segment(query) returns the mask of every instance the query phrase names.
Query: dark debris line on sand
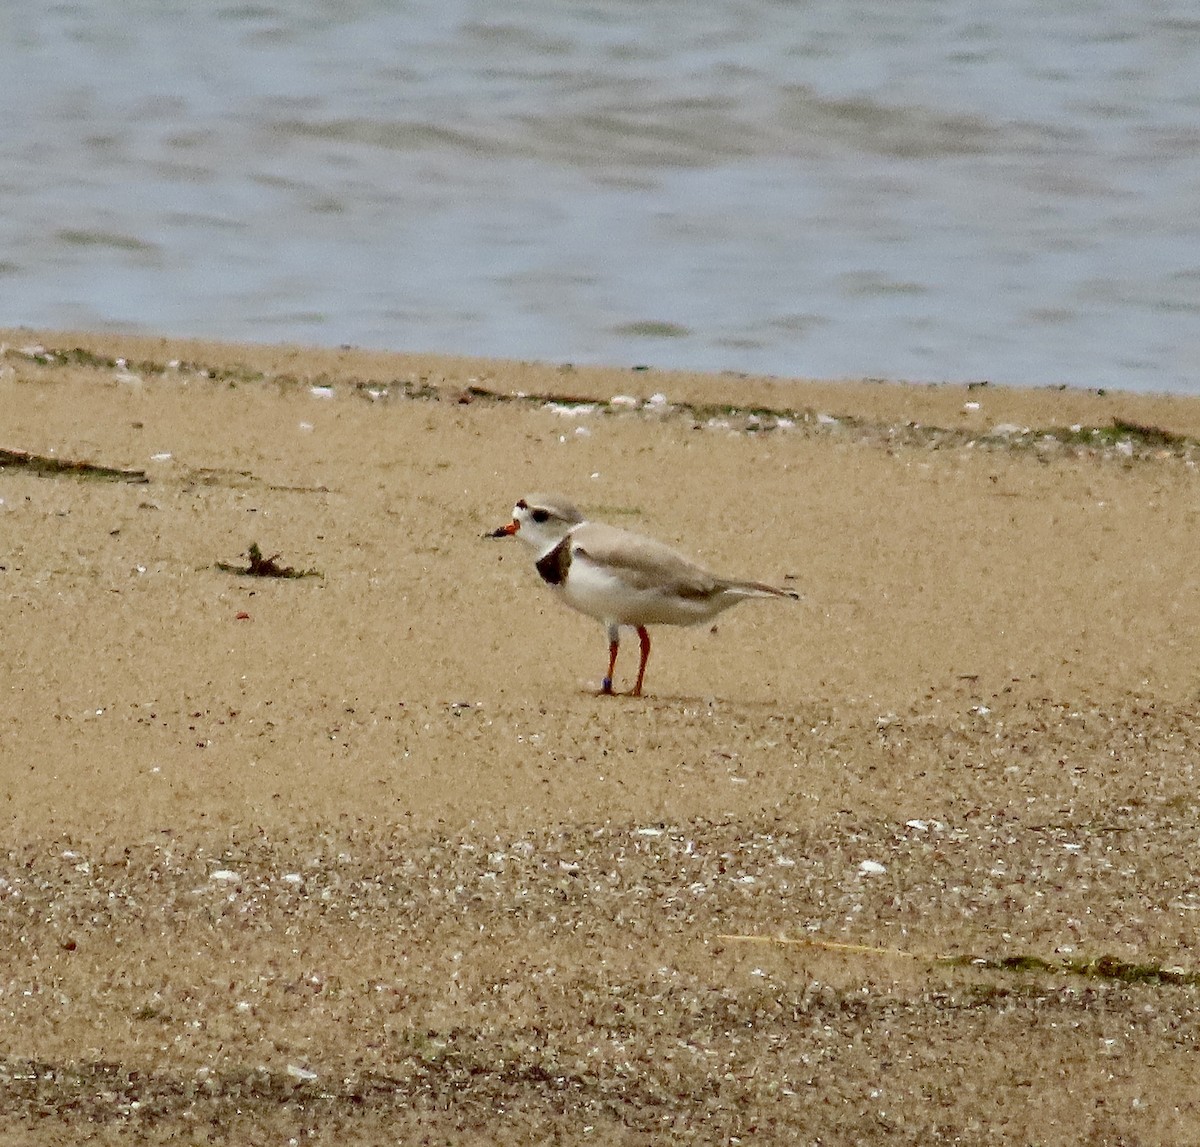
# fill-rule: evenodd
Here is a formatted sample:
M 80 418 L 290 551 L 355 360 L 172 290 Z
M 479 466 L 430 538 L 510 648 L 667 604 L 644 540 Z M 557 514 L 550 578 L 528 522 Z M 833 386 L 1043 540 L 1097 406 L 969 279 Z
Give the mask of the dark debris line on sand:
M 64 476 L 136 483 L 148 483 L 149 479 L 144 470 L 113 468 L 86 461 L 56 458 L 20 450 L 0 448 L 0 469 L 19 468 L 43 476 Z
M 822 940 L 810 937 L 715 934 L 712 939 L 724 942 L 739 942 L 802 947 L 855 954 L 903 957 L 947 967 L 967 967 L 1000 972 L 1043 972 L 1058 975 L 1074 975 L 1130 983 L 1149 983 L 1200 986 L 1200 974 L 1156 963 L 1134 963 L 1109 955 L 1086 959 L 1047 960 L 1033 955 L 1017 955 L 990 957 L 967 954 L 945 957 L 936 957 L 902 949 Z

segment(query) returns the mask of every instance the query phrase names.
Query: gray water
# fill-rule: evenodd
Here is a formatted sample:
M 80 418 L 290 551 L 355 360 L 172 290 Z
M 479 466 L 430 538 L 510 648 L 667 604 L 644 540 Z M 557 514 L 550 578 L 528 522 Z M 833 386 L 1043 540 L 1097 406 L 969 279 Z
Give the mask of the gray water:
M 1200 392 L 1200 8 L 1182 0 L 997 0 L 812 0 L 417 2 L 274 3 L 0 0 L 0 325 L 75 327 L 587 362 L 830 377 L 858 376 Z

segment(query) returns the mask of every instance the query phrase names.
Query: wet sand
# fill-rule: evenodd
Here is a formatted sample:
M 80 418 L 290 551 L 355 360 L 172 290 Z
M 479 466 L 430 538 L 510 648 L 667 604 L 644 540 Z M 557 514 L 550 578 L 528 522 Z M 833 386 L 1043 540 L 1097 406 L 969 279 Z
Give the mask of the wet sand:
M 655 1142 L 1168 1143 L 1200 1139 L 1200 862 L 1197 857 L 1200 666 L 1200 401 L 1171 397 L 750 379 L 43 332 L 0 332 L 0 588 L 1 917 L 7 970 L 0 986 L 0 1142 Z M 801 603 L 747 602 L 708 627 L 657 630 L 643 698 L 596 696 L 607 658 L 603 629 L 552 600 L 519 543 L 484 539 L 527 491 L 559 490 L 604 519 L 663 538 L 720 571 L 795 587 Z M 306 578 L 240 577 L 250 544 Z M 637 641 L 623 644 L 617 689 L 633 682 Z

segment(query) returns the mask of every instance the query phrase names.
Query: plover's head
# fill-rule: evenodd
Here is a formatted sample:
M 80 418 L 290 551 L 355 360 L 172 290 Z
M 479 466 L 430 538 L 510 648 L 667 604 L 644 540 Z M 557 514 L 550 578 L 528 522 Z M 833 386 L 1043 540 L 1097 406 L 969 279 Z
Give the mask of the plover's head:
M 584 521 L 582 513 L 570 502 L 558 496 L 541 494 L 532 494 L 519 499 L 513 508 L 513 519 L 508 525 L 498 528 L 491 537 L 516 536 L 529 545 L 539 554 L 544 554 L 560 543 L 570 530 Z

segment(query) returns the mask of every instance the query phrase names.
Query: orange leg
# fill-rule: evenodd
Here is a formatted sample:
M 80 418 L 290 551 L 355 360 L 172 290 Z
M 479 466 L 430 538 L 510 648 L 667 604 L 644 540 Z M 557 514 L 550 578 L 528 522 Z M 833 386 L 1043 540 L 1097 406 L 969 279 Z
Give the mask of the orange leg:
M 613 680 L 619 645 L 619 641 L 616 633 L 610 630 L 610 636 L 609 651 L 610 655 L 608 672 L 602 682 L 602 694 L 613 694 Z
M 637 626 L 637 632 L 639 637 L 641 656 L 638 674 L 633 692 L 633 696 L 641 696 L 643 683 L 646 667 L 650 652 L 650 639 L 647 629 L 643 626 Z

